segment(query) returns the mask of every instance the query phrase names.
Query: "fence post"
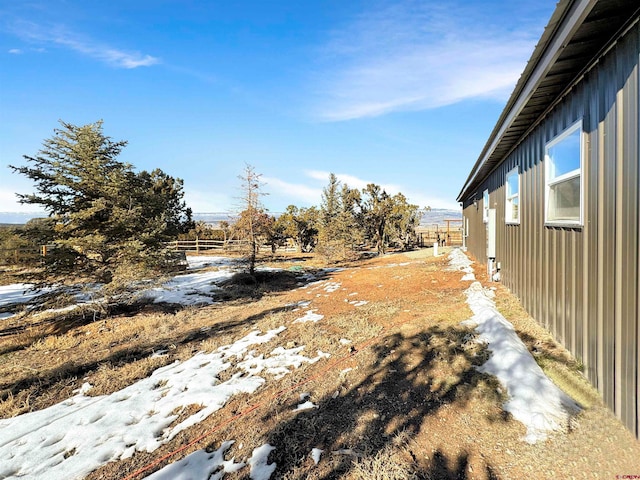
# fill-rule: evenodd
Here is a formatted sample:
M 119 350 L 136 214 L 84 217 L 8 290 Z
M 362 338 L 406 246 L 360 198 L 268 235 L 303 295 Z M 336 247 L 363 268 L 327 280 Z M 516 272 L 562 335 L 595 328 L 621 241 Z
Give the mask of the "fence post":
M 199 238 L 200 237 L 196 236 L 196 252 L 198 255 L 200 251 L 199 244 Z

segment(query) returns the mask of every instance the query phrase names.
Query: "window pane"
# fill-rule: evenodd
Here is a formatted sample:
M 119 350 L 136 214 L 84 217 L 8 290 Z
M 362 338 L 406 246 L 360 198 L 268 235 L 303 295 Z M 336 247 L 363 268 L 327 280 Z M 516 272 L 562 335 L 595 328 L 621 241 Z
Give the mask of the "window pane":
M 557 221 L 568 220 L 575 221 L 580 220 L 580 185 L 581 183 L 580 176 L 577 176 L 549 187 L 548 221 Z
M 486 223 L 488 220 L 488 213 L 490 205 L 489 204 L 489 194 L 488 189 L 483 191 L 483 221 Z
M 507 196 L 509 197 L 515 194 L 518 194 L 518 176 L 517 172 L 514 172 L 507 177 Z
M 580 168 L 580 151 L 581 129 L 577 129 L 563 140 L 549 148 L 547 152 L 550 162 L 549 166 L 550 170 L 549 180 L 564 174 Z
M 512 221 L 518 221 L 519 219 L 519 197 L 514 197 L 509 201 L 510 209 L 510 214 L 508 219 Z

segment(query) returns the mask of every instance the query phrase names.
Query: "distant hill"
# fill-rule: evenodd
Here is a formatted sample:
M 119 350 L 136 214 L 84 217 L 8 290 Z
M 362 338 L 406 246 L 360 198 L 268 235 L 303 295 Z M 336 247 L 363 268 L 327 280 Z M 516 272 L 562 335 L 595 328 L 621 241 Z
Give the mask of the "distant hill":
M 22 225 L 26 223 L 30 220 L 34 218 L 40 218 L 48 216 L 43 212 L 0 212 L 0 224 Z
M 203 213 L 192 213 L 194 221 L 203 221 L 208 224 L 215 225 L 222 221 L 226 221 L 232 223 L 234 219 L 237 215 L 232 212 L 207 212 Z
M 445 220 L 455 219 L 460 220 L 462 219 L 462 214 L 461 210 L 441 209 L 433 209 L 423 213 L 420 221 L 420 225 L 427 226 L 440 225 L 444 226 L 446 224 Z M 236 216 L 233 212 L 211 212 L 209 213 L 194 213 L 193 216 L 196 221 L 203 221 L 209 224 L 216 225 L 221 221 L 233 222 Z M 277 217 L 282 213 L 280 212 L 268 212 Z
M 462 220 L 462 210 L 438 209 L 432 209 L 429 211 L 423 212 L 422 219 L 421 217 L 420 224 L 422 226 L 429 226 L 438 225 L 445 226 L 446 224 L 445 220 Z
M 434 225 L 446 225 L 445 219 L 462 219 L 462 214 L 460 210 L 440 209 L 433 209 L 423 213 L 420 224 L 425 226 Z M 0 212 L 0 224 L 21 225 L 34 218 L 46 217 L 46 214 L 42 212 Z M 195 221 L 203 221 L 209 224 L 216 225 L 222 221 L 227 221 L 232 222 L 236 215 L 231 212 L 204 212 L 192 214 Z M 277 217 L 281 212 L 270 212 Z

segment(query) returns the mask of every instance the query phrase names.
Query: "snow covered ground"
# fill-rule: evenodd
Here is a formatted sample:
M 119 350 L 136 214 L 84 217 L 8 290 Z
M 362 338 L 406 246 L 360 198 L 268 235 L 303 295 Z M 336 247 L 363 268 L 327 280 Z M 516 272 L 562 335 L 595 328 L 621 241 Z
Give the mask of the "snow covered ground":
M 110 395 L 94 397 L 86 396 L 91 386 L 86 384 L 71 398 L 48 408 L 9 419 L 0 420 L 0 478 L 41 479 L 58 479 L 81 478 L 104 463 L 130 457 L 136 451 L 153 451 L 183 430 L 202 421 L 224 405 L 236 393 L 253 393 L 270 378 L 278 379 L 305 363 L 314 363 L 330 355 L 319 351 L 314 358 L 303 355 L 304 345 L 289 349 L 277 346 L 267 355 L 257 355 L 251 346 L 277 340 L 278 335 L 287 328 L 283 326 L 267 332 L 254 331 L 232 344 L 220 347 L 212 353 L 200 352 L 188 360 L 157 369 L 151 376 Z M 216 283 L 231 277 L 237 268 L 235 262 L 222 257 L 188 257 L 190 271 L 214 266 L 218 269 L 184 274 L 173 278 L 162 286 L 145 290 L 142 294 L 154 301 L 188 305 L 213 303 L 211 295 L 218 288 Z M 153 475 L 154 479 L 209 478 L 221 478 L 225 473 L 249 466 L 251 479 L 269 479 L 276 465 L 267 463 L 267 456 L 274 447 L 266 445 L 256 448 L 249 459 L 239 462 L 224 460 L 224 454 L 233 442 L 229 441 L 222 444 L 216 452 L 199 451 Z M 31 285 L 15 284 L 0 288 L 0 306 L 25 305 L 47 291 L 30 291 Z M 188 405 L 202 405 L 202 409 L 178 423 L 173 424 Z M 316 322 L 323 317 L 308 310 L 311 302 L 300 302 L 297 306 L 305 311 L 304 321 L 311 319 Z M 337 286 L 327 281 L 319 281 L 314 286 L 332 292 Z M 218 380 L 219 374 L 227 370 L 235 372 L 224 383 Z M 298 406 L 298 410 L 314 408 L 310 401 L 305 401 Z M 87 301 L 86 297 L 79 294 L 78 300 Z
M 15 304 L 24 304 L 41 295 L 48 293 L 52 289 L 42 289 L 34 290 L 32 284 L 19 283 L 1 286 L 0 287 L 0 307 L 3 307 Z
M 503 408 L 526 426 L 527 432 L 524 440 L 530 443 L 545 439 L 548 433 L 565 428 L 568 424 L 570 416 L 579 410 L 579 406 L 563 392 L 545 375 L 515 331 L 514 327 L 497 311 L 493 299 L 494 291 L 484 288 L 478 281 L 474 281 L 466 291 L 467 301 L 474 315 L 463 324 L 474 326 L 476 331 L 480 333 L 478 341 L 486 344 L 492 355 L 478 370 L 496 376 L 505 389 L 509 397 Z M 459 270 L 465 273 L 463 280 L 468 280 L 473 273 L 470 260 L 458 248 L 449 254 L 450 269 Z
M 315 362 L 328 355 L 321 352 L 310 355 L 300 346 L 288 349 L 275 345 L 267 355 L 258 355 L 251 347 L 268 342 L 276 343 L 286 326 L 265 332 L 253 331 L 233 343 L 209 353 L 201 352 L 189 359 L 157 369 L 152 375 L 110 395 L 88 397 L 90 385 L 86 384 L 72 397 L 49 408 L 0 421 L 0 478 L 34 479 L 38 478 L 59 479 L 80 478 L 105 463 L 130 457 L 136 451 L 153 451 L 183 430 L 206 419 L 238 393 L 253 393 L 270 378 L 281 378 L 302 364 Z M 498 377 L 509 397 L 504 408 L 527 427 L 526 441 L 535 442 L 544 438 L 550 432 L 564 427 L 577 406 L 546 377 L 515 332 L 512 325 L 497 312 L 492 297 L 493 293 L 474 280 L 466 292 L 469 305 L 474 314 L 467 322 L 479 332 L 479 341 L 486 342 L 493 355 L 479 370 Z M 249 467 L 251 479 L 269 479 L 277 465 L 268 463 L 268 454 L 276 447 L 266 444 L 255 448 L 249 458 L 225 460 L 225 455 L 234 441 L 229 438 L 214 452 L 197 451 L 151 475 L 151 479 L 221 479 L 226 473 Z M 158 289 L 149 289 L 147 294 L 158 301 L 169 301 L 173 303 L 208 303 L 217 283 L 233 274 L 234 266 L 213 256 L 208 260 L 196 256 L 197 261 L 190 265 L 191 272 L 173 279 Z M 451 269 L 460 270 L 468 280 L 473 273 L 469 259 L 458 249 L 449 256 Z M 28 300 L 21 293 L 24 286 L 9 286 L 0 290 L 0 306 Z M 324 317 L 311 309 L 311 300 L 289 305 L 304 311 L 296 322 L 319 322 Z M 304 287 L 327 293 L 339 290 L 341 284 L 330 281 L 319 281 Z M 202 405 L 202 409 L 176 423 L 178 416 L 190 405 Z M 319 408 L 303 394 L 296 411 Z M 315 448 L 310 455 L 317 464 L 323 451 Z M 216 271 L 193 272 L 208 266 L 219 267 Z M 230 373 L 230 378 L 223 382 L 218 379 L 223 371 Z M 340 343 L 348 344 L 350 340 L 341 338 Z
M 188 360 L 159 368 L 152 375 L 110 395 L 91 397 L 86 395 L 92 386 L 86 384 L 72 398 L 48 408 L 8 419 L 0 420 L 0 478 L 41 479 L 68 479 L 81 478 L 99 466 L 108 462 L 131 457 L 137 451 L 153 451 L 185 429 L 202 421 L 226 404 L 231 397 L 239 393 L 252 393 L 265 383 L 267 377 L 280 378 L 304 363 L 313 363 L 328 355 L 320 352 L 313 358 L 302 355 L 303 347 L 288 349 L 276 346 L 269 355 L 256 355 L 250 347 L 275 340 L 286 328 L 282 327 L 263 333 L 255 330 L 232 344 L 220 347 L 212 353 L 198 353 Z M 171 466 L 170 473 L 156 478 L 208 478 L 194 475 L 191 469 L 211 468 L 212 462 L 223 461 L 224 443 L 219 454 L 198 453 L 185 463 Z M 268 478 L 275 465 L 267 465 L 265 450 L 259 450 L 246 462 L 251 466 L 252 478 Z M 180 413 L 189 405 L 202 405 L 201 410 L 174 424 Z M 219 374 L 227 369 L 235 372 L 224 383 L 218 380 Z M 221 464 L 228 470 L 242 467 L 232 461 Z M 181 477 L 175 472 L 185 467 L 190 476 Z
M 142 291 L 138 294 L 156 303 L 164 302 L 185 305 L 199 305 L 215 303 L 213 298 L 215 291 L 220 288 L 216 284 L 232 277 L 239 267 L 236 260 L 218 256 L 189 256 L 188 261 L 188 270 L 194 272 L 175 276 L 163 285 Z M 32 290 L 33 285 L 20 283 L 0 287 L 0 308 L 5 308 L 12 311 L 0 313 L 0 319 L 12 317 L 21 306 L 29 303 L 33 309 L 35 299 L 39 296 L 54 291 L 54 288 Z M 85 305 L 92 302 L 100 303 L 101 299 L 88 296 L 85 287 L 82 292 L 78 287 L 75 292 L 70 291 L 75 297 L 77 304 L 54 311 L 68 311 L 80 305 Z M 195 271 L 210 267 L 217 267 L 217 270 L 210 270 L 202 272 Z M 96 296 L 97 288 L 95 288 L 92 296 Z M 67 288 L 65 293 L 70 293 Z

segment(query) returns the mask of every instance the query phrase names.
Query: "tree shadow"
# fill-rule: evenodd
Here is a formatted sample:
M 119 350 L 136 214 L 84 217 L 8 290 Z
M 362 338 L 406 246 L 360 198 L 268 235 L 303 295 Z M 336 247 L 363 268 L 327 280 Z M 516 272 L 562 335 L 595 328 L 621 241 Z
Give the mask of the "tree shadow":
M 87 361 L 69 362 L 50 370 L 44 370 L 24 377 L 19 381 L 11 383 L 4 382 L 0 383 L 0 399 L 18 395 L 24 390 L 35 388 L 37 392 L 44 392 L 53 385 L 65 380 L 81 378 L 107 364 L 117 367 L 146 358 L 158 351 L 167 349 L 168 345 L 181 346 L 192 344 L 198 344 L 203 341 L 215 338 L 227 333 L 244 332 L 249 327 L 272 315 L 288 310 L 291 307 L 278 307 L 265 310 L 257 314 L 241 319 L 218 323 L 207 329 L 199 328 L 190 329 L 173 336 L 169 336 L 153 341 L 140 344 L 134 348 L 123 346 L 120 350 L 112 351 L 107 355 Z
M 261 299 L 265 295 L 293 290 L 307 283 L 325 280 L 329 277 L 330 270 L 321 270 L 311 274 L 307 274 L 295 271 L 287 271 L 278 270 L 274 271 L 256 271 L 253 275 L 245 272 L 236 273 L 233 277 L 218 284 L 219 290 L 212 291 L 215 301 L 236 301 L 243 300 L 249 302 Z
M 479 475 L 469 473 L 469 456 L 467 452 L 461 452 L 455 459 L 447 457 L 440 449 L 433 454 L 430 468 L 419 476 L 422 478 L 444 480 L 466 480 L 476 478 Z M 484 478 L 491 480 L 498 480 L 499 478 L 492 467 L 487 465 L 485 468 L 485 473 Z
M 541 358 L 554 361 L 563 364 L 571 369 L 580 370 L 580 364 L 567 350 L 554 340 L 551 339 L 543 340 L 526 332 L 518 330 L 516 332 L 536 361 Z
M 51 335 L 62 335 L 76 328 L 117 316 L 132 317 L 144 311 L 172 314 L 194 306 L 175 303 L 161 302 L 156 303 L 150 298 L 132 298 L 98 306 L 90 305 L 74 310 L 61 313 L 53 317 L 38 321 L 15 323 L 0 329 L 0 338 L 17 336 L 28 332 L 24 339 L 0 345 L 0 355 L 22 350 Z M 279 271 L 260 271 L 250 278 L 243 274 L 238 274 L 230 280 L 215 285 L 219 288 L 212 288 L 211 296 L 216 303 L 225 303 L 236 302 L 252 303 L 266 295 L 290 291 L 309 283 L 329 279 L 330 269 L 315 271 L 311 274 L 301 272 Z M 47 298 L 55 298 L 54 294 L 47 294 Z M 40 310 L 48 308 L 44 305 Z
M 461 327 L 446 327 L 434 326 L 423 332 L 410 336 L 398 333 L 385 337 L 374 349 L 376 360 L 366 373 L 366 378 L 357 384 L 349 385 L 344 380 L 336 393 L 328 392 L 320 399 L 312 398 L 319 408 L 310 412 L 304 411 L 287 421 L 281 422 L 266 434 L 266 441 L 276 447 L 269 459 L 277 463 L 275 478 L 306 478 L 310 470 L 299 472 L 301 464 L 320 470 L 314 472 L 314 478 L 328 479 L 341 477 L 354 468 L 354 460 L 336 461 L 332 453 L 347 449 L 357 458 L 374 456 L 392 444 L 399 435 L 412 439 L 421 432 L 424 418 L 437 412 L 444 406 L 449 404 L 466 405 L 482 381 L 484 385 L 491 385 L 482 391 L 489 401 L 500 401 L 493 378 L 477 371 L 474 366 L 483 364 L 488 354 L 485 346 L 475 342 L 472 333 Z M 441 453 L 433 458 L 431 468 L 435 476 L 427 477 L 427 466 L 415 465 L 415 473 L 426 478 L 466 478 L 467 457 L 461 457 L 452 464 Z M 327 459 L 316 467 L 309 462 L 309 454 L 314 447 L 323 449 Z M 268 423 L 271 413 L 261 420 Z M 505 421 L 501 417 L 494 421 Z

